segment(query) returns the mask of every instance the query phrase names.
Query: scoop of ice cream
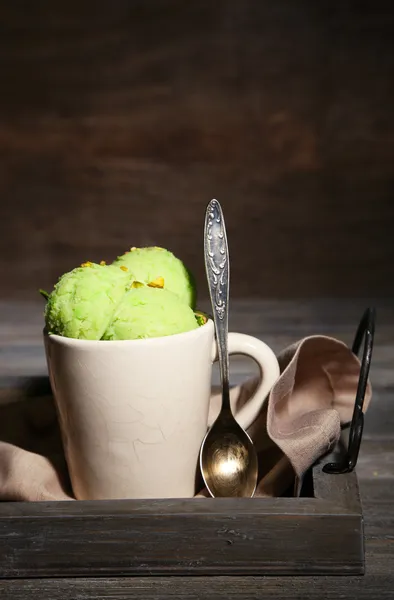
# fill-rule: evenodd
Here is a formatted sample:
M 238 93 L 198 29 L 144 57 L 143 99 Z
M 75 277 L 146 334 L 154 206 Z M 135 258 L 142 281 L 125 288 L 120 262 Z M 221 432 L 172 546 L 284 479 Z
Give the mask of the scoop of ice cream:
M 113 316 L 116 308 L 129 287 L 132 277 L 130 273 L 126 267 L 100 265 L 89 262 L 63 275 L 55 286 L 48 298 L 45 310 L 45 319 L 48 332 L 67 337 L 94 340 L 100 340 Z
M 165 289 L 142 286 L 133 288 L 128 291 L 120 302 L 110 323 L 104 334 L 103 339 L 108 340 L 127 340 L 145 338 L 161 337 L 186 332 L 197 328 L 198 324 L 193 310 L 173 293 Z
M 148 247 L 144 248 L 133 248 L 128 252 L 116 259 L 113 265 L 126 265 L 134 275 L 137 280 L 147 284 L 160 278 L 164 279 L 164 288 L 178 296 L 184 302 L 193 308 L 195 307 L 196 293 L 195 284 L 192 276 L 181 260 L 174 256 L 174 254 L 164 248 L 154 247 Z

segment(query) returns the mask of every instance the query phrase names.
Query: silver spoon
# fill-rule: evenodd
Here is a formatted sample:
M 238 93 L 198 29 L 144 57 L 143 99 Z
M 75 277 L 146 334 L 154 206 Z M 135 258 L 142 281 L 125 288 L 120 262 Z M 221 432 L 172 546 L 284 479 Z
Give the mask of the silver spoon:
M 252 497 L 256 488 L 258 472 L 257 454 L 251 439 L 236 421 L 232 413 L 230 402 L 229 380 L 228 328 L 229 278 L 229 257 L 225 225 L 222 210 L 218 201 L 214 199 L 208 205 L 205 218 L 204 241 L 205 266 L 209 288 L 218 349 L 218 356 L 222 387 L 222 405 L 219 415 L 203 440 L 200 451 L 200 469 L 208 491 L 212 497 Z

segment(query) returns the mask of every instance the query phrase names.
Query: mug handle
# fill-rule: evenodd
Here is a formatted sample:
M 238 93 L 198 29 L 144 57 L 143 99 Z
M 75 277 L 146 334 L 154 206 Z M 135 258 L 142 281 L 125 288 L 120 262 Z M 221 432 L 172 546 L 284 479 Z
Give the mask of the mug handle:
M 244 355 L 253 359 L 259 367 L 260 371 L 260 381 L 255 392 L 251 397 L 234 416 L 239 424 L 246 430 L 255 421 L 267 396 L 280 374 L 280 368 L 276 356 L 270 347 L 262 341 L 252 336 L 233 332 L 230 332 L 228 336 L 228 347 L 230 355 Z M 213 358 L 214 361 L 218 360 L 216 340 L 214 341 Z

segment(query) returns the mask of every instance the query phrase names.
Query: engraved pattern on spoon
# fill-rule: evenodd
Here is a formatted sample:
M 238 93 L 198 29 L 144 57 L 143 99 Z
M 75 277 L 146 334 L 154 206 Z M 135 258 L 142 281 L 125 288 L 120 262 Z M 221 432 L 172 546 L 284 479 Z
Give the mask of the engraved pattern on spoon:
M 226 306 L 225 300 L 223 297 L 223 286 L 225 285 L 227 268 L 228 268 L 226 256 L 222 215 L 219 204 L 215 199 L 210 202 L 208 209 L 207 240 L 209 264 L 212 274 L 212 280 L 215 288 L 214 301 L 214 308 L 220 320 L 224 318 Z M 213 227 L 219 228 L 218 238 L 223 242 L 219 249 L 220 254 L 222 257 L 220 261 L 212 244 L 213 235 L 212 232 Z

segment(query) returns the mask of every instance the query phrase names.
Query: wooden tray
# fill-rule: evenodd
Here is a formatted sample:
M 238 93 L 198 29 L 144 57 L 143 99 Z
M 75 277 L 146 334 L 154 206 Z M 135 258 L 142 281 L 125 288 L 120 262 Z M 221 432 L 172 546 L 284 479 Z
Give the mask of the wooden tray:
M 267 499 L 221 499 L 82 501 L 68 502 L 0 503 L 0 578 L 124 575 L 186 575 L 349 574 L 364 574 L 363 520 L 356 474 L 331 475 L 322 472 L 322 465 L 316 465 L 307 476 L 306 487 L 312 490 L 310 497 Z

